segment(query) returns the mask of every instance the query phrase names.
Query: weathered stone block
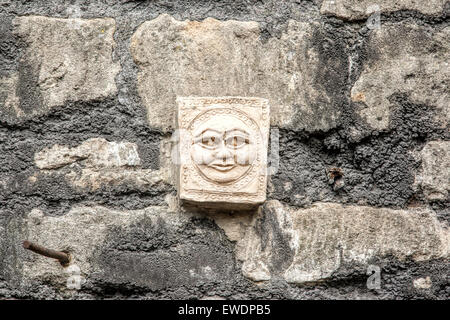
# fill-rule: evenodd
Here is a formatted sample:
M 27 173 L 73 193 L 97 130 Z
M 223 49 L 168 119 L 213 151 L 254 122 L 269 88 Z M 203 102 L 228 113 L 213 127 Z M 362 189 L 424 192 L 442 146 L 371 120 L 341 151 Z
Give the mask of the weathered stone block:
M 422 167 L 420 172 L 416 175 L 415 182 L 415 186 L 421 186 L 423 192 L 426 198 L 431 201 L 438 200 L 444 200 L 448 199 L 448 192 L 450 189 L 450 141 L 432 141 L 427 143 L 420 153 L 420 157 L 422 161 Z
M 141 166 L 141 160 L 139 156 L 137 144 L 128 142 L 110 142 L 103 138 L 92 138 L 85 141 L 78 146 L 72 148 L 65 146 L 55 145 L 49 148 L 46 148 L 36 153 L 34 158 L 36 166 L 40 169 L 43 174 L 63 173 L 66 180 L 75 187 L 92 191 L 96 190 L 103 186 L 114 186 L 126 184 L 134 188 L 143 190 L 159 183 L 163 183 L 172 184 L 172 174 L 168 164 L 163 161 L 161 170 L 143 169 Z M 39 179 L 39 174 L 35 174 L 34 176 L 30 177 L 33 181 Z
M 425 104 L 434 108 L 437 115 L 435 119 L 437 126 L 444 127 L 449 124 L 449 102 L 448 87 L 450 80 L 450 69 L 448 63 L 450 59 L 450 28 L 447 27 L 439 31 L 407 23 L 399 24 L 383 24 L 380 29 L 373 30 L 369 37 L 367 53 L 369 53 L 361 74 L 351 90 L 351 97 L 354 102 L 361 102 L 366 106 L 358 111 L 361 117 L 374 129 L 382 130 L 388 129 L 392 104 L 389 99 L 393 94 L 406 94 L 411 103 Z
M 85 101 L 104 98 L 116 93 L 115 77 L 120 69 L 120 65 L 112 60 L 112 54 L 115 44 L 113 37 L 115 29 L 115 21 L 110 18 L 88 19 L 70 19 L 52 18 L 40 16 L 25 16 L 14 18 L 15 34 L 27 44 L 26 50 L 20 61 L 18 80 L 17 85 L 20 93 L 19 97 L 20 101 L 9 98 L 17 117 L 29 116 L 46 112 L 52 107 L 64 105 L 67 101 Z
M 418 261 L 448 257 L 450 246 L 450 233 L 448 228 L 440 223 L 432 211 L 425 209 L 417 209 L 408 211 L 360 206 L 347 206 L 331 203 L 317 203 L 313 207 L 305 209 L 292 208 L 282 205 L 277 201 L 270 201 L 255 217 L 244 236 L 237 242 L 237 258 L 243 261 L 242 270 L 244 275 L 256 281 L 270 280 L 274 277 L 281 277 L 291 283 L 300 283 L 323 280 L 332 276 L 341 266 L 350 265 L 354 268 L 358 265 L 367 267 L 371 259 L 389 256 L 402 260 L 407 258 Z
M 179 106 L 178 111 L 179 149 L 179 196 L 181 200 L 192 202 L 206 206 L 228 206 L 235 205 L 239 206 L 260 204 L 265 201 L 267 180 L 267 149 L 269 130 L 270 113 L 267 99 L 234 97 L 211 98 L 199 97 L 179 97 L 177 101 Z
M 345 86 L 347 77 L 348 63 L 343 42 L 335 39 L 331 46 L 322 46 L 328 40 L 323 26 L 316 22 L 307 23 L 290 20 L 286 31 L 279 38 L 272 38 L 265 42 L 260 39 L 259 23 L 229 20 L 224 22 L 209 18 L 202 21 L 178 21 L 164 13 L 156 19 L 143 23 L 133 35 L 130 46 L 131 53 L 140 70 L 138 76 L 138 91 L 147 110 L 149 123 L 153 127 L 168 131 L 176 127 L 174 122 L 177 96 L 234 96 L 267 98 L 271 107 L 271 125 L 311 131 L 321 130 L 325 131 L 336 126 L 341 112 L 340 107 L 345 99 L 339 86 Z
M 340 18 L 351 20 L 363 19 L 368 17 L 376 11 L 383 12 L 391 12 L 401 10 L 415 10 L 428 15 L 439 15 L 443 12 L 445 4 L 448 0 L 430 0 L 426 1 L 404 0 L 395 1 L 389 0 L 379 0 L 375 1 L 369 0 L 323 0 L 320 11 L 323 14 L 334 15 Z
M 140 210 L 114 210 L 98 206 L 75 207 L 61 216 L 47 216 L 40 210 L 34 209 L 27 215 L 25 232 L 29 240 L 57 250 L 65 250 L 73 256 L 70 266 L 76 266 L 77 273 L 88 282 L 97 281 L 103 284 L 126 287 L 130 285 L 153 290 L 176 289 L 182 286 L 192 286 L 227 282 L 233 275 L 234 269 L 232 251 L 221 243 L 220 232 L 205 225 L 195 225 L 191 223 L 191 216 L 169 213 L 166 207 L 150 207 Z M 61 266 L 58 261 L 28 252 L 24 252 L 21 285 L 43 282 L 58 288 L 61 293 L 69 296 L 74 294 L 73 286 L 70 282 L 70 270 Z M 81 289 L 85 289 L 82 282 Z
M 103 138 L 91 138 L 77 147 L 71 148 L 64 146 L 55 145 L 45 149 L 35 154 L 35 162 L 37 167 L 41 169 L 57 169 L 77 162 L 78 161 L 83 161 L 87 167 L 106 168 L 129 166 L 136 166 L 140 165 L 140 160 L 136 145 L 128 142 L 110 142 Z

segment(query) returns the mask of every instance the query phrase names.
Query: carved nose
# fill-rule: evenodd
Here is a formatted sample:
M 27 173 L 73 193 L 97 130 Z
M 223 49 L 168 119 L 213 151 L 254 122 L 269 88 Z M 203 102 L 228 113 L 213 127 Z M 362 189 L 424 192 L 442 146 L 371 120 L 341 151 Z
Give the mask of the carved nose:
M 221 159 L 224 163 L 228 162 L 226 161 L 231 158 L 231 154 L 230 152 L 223 143 L 220 146 L 218 152 L 217 150 L 216 158 L 219 159 Z

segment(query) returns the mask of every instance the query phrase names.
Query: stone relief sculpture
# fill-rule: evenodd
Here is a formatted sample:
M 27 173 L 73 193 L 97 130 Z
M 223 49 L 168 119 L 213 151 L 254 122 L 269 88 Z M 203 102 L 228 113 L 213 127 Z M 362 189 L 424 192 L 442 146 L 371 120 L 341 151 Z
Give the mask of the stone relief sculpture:
M 179 169 L 178 176 L 179 198 L 184 201 L 207 207 L 242 208 L 255 206 L 264 202 L 266 197 L 267 172 L 267 149 L 269 129 L 269 106 L 268 99 L 240 97 L 178 97 L 177 101 L 178 105 L 178 117 L 177 121 L 179 137 Z

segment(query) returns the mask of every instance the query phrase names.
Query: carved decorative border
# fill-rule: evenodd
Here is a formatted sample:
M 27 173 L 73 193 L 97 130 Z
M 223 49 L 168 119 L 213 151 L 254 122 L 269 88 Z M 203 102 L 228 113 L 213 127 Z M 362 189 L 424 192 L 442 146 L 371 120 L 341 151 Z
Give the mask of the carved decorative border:
M 181 152 L 188 156 L 189 163 L 182 165 L 180 172 L 180 187 L 184 198 L 188 200 L 210 202 L 256 203 L 264 201 L 266 192 L 267 177 L 266 172 L 260 173 L 263 168 L 263 161 L 268 156 L 264 152 L 265 148 L 264 143 L 267 143 L 267 139 L 269 123 L 269 108 L 267 99 L 256 98 L 234 97 L 187 97 L 177 99 L 179 106 L 179 127 L 192 133 L 192 129 L 207 120 L 211 117 L 220 114 L 235 116 L 249 126 L 257 138 L 256 144 L 257 156 L 248 172 L 237 180 L 225 185 L 210 181 L 201 174 L 198 171 L 190 156 L 190 148 L 193 146 L 189 143 L 184 143 L 180 144 Z M 239 106 L 261 108 L 261 123 L 265 129 L 262 131 L 257 121 L 247 113 L 238 109 Z M 205 185 L 205 189 L 200 190 L 192 188 L 186 188 L 187 180 L 189 176 Z M 257 180 L 257 192 L 235 191 L 238 190 L 244 190 L 249 184 L 253 183 Z M 192 113 L 193 108 L 200 111 L 197 113 Z

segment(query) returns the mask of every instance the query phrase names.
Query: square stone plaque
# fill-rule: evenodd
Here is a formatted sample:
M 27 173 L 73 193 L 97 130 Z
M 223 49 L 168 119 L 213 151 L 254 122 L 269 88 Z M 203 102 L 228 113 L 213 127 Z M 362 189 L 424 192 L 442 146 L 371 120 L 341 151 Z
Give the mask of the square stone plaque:
M 179 158 L 178 186 L 179 198 L 183 201 L 207 207 L 233 208 L 250 207 L 258 205 L 264 202 L 266 198 L 267 172 L 267 148 L 270 123 L 268 99 L 250 97 L 177 97 L 178 106 L 177 121 L 179 140 L 178 154 Z

